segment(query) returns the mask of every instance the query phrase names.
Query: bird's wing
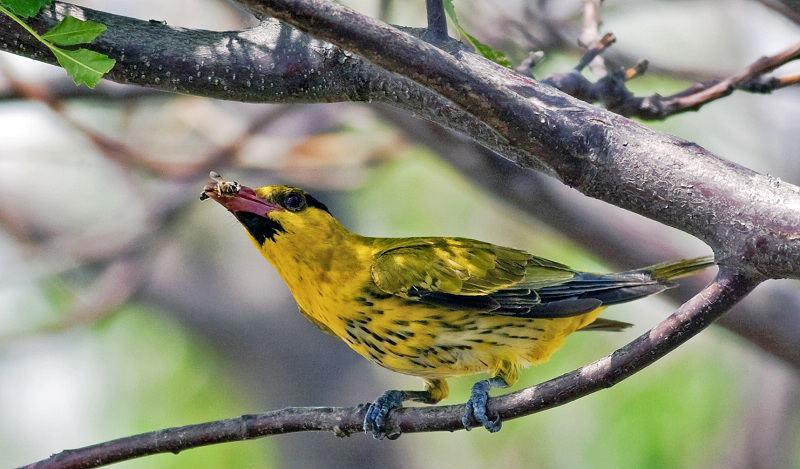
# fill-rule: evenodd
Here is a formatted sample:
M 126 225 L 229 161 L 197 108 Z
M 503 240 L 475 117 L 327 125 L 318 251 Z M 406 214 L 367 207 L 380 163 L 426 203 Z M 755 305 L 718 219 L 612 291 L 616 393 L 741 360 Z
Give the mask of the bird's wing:
M 524 279 L 526 272 L 526 264 L 530 255 L 522 251 L 495 246 L 487 243 L 457 238 L 411 238 L 397 243 L 381 252 L 376 258 L 372 266 L 372 275 L 375 282 L 381 289 L 389 293 L 404 295 L 415 287 L 431 291 L 472 296 L 483 295 L 515 285 Z
M 597 274 L 575 271 L 564 265 L 517 250 L 463 238 L 412 238 L 401 241 L 394 241 L 377 255 L 372 267 L 372 277 L 376 285 L 384 292 L 428 304 L 463 310 L 475 310 L 492 314 L 528 318 L 562 318 L 585 314 L 597 308 L 629 301 L 656 293 L 676 285 L 669 279 L 704 267 L 710 262 L 706 259 L 684 261 L 614 274 Z M 668 274 L 660 275 L 662 269 Z
M 409 299 L 456 309 L 467 309 L 508 314 L 521 308 L 529 308 L 542 302 L 535 290 L 545 287 L 559 285 L 573 278 L 576 272 L 563 265 L 530 255 L 526 252 L 463 238 L 413 238 L 396 243 L 380 252 L 372 266 L 372 277 L 376 285 L 383 291 Z M 579 308 L 562 301 L 559 306 L 541 309 L 545 317 L 582 314 L 588 305 L 583 303 Z

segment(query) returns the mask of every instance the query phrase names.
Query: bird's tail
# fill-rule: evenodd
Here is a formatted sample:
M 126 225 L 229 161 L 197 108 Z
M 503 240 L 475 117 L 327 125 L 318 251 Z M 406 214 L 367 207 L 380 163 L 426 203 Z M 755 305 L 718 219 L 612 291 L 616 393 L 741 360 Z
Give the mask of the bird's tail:
M 710 256 L 691 259 L 662 263 L 638 269 L 611 274 L 599 274 L 580 272 L 570 281 L 558 286 L 539 289 L 538 293 L 542 301 L 561 299 L 560 295 L 578 296 L 582 298 L 591 298 L 599 300 L 604 306 L 628 302 L 643 297 L 655 294 L 678 285 L 674 279 L 690 275 L 715 264 Z
M 686 259 L 674 262 L 668 262 L 656 264 L 651 266 L 630 271 L 624 273 L 643 273 L 648 274 L 651 278 L 660 282 L 668 283 L 675 279 L 691 275 L 716 264 L 712 256 L 707 256 L 690 259 Z
M 707 256 L 673 262 L 665 262 L 642 268 L 606 276 L 609 280 L 614 279 L 623 284 L 628 280 L 638 278 L 641 283 L 637 285 L 612 288 L 605 292 L 599 292 L 596 296 L 602 296 L 603 304 L 607 305 L 627 302 L 635 299 L 654 294 L 677 285 L 672 280 L 691 275 L 715 264 L 713 257 Z M 600 330 L 619 331 L 631 326 L 631 324 L 619 321 L 600 318 L 579 330 Z

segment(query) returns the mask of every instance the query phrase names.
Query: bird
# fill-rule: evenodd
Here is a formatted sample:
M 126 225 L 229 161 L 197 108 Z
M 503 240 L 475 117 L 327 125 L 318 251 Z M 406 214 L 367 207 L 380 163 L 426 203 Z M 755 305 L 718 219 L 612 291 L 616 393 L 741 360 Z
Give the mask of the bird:
M 424 381 L 424 390 L 388 390 L 367 407 L 363 430 L 379 439 L 400 437 L 399 431 L 387 428 L 389 414 L 409 400 L 435 405 L 450 394 L 446 378 L 487 373 L 489 378 L 475 382 L 461 422 L 468 431 L 478 424 L 495 433 L 503 424 L 497 415 L 489 415 L 486 408 L 490 389 L 513 386 L 524 368 L 544 361 L 563 344 L 568 335 L 579 330 L 622 330 L 632 324 L 598 317 L 603 308 L 648 296 L 676 286 L 672 280 L 695 273 L 714 264 L 710 257 L 682 260 L 611 274 L 587 273 L 521 250 L 466 238 L 444 237 L 383 238 L 361 236 L 347 230 L 320 201 L 302 189 L 285 185 L 273 185 L 252 189 L 211 172 L 214 182 L 206 184 L 200 198 L 216 200 L 240 222 L 253 244 L 283 278 L 296 300 L 300 313 L 325 332 L 343 340 L 353 350 L 378 365 L 403 374 L 419 377 Z

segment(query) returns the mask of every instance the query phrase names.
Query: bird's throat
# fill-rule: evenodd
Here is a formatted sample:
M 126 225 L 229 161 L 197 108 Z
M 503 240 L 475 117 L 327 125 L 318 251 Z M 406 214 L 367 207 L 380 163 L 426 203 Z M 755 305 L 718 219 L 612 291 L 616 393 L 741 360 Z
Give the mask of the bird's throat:
M 283 233 L 286 231 L 280 223 L 269 218 L 243 211 L 233 213 L 239 222 L 244 226 L 250 235 L 256 242 L 259 247 L 263 247 L 264 243 L 268 240 L 274 242 L 276 234 Z

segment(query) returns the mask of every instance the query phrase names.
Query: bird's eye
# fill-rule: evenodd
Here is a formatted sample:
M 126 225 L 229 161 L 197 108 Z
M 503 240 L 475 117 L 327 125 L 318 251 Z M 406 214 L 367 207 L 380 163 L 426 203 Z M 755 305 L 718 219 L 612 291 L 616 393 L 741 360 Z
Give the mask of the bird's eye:
M 296 212 L 303 210 L 307 205 L 305 198 L 301 193 L 294 191 L 290 191 L 286 196 L 284 200 L 284 205 L 287 209 L 291 211 Z

